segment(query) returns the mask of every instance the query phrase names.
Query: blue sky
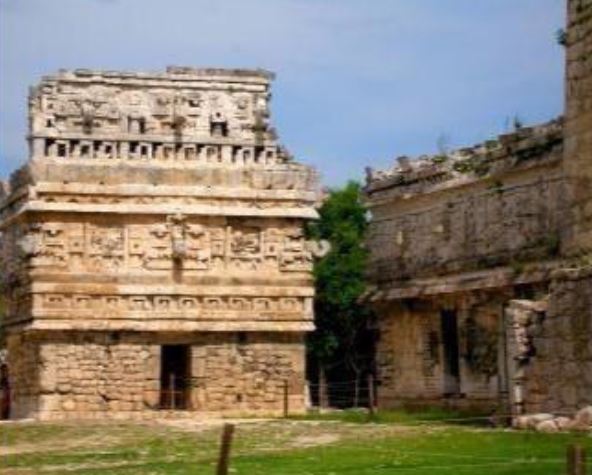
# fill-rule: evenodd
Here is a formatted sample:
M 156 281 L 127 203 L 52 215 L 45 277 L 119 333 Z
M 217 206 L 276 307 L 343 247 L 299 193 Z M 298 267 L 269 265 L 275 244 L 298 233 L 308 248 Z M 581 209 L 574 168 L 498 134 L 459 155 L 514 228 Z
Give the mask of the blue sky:
M 67 67 L 161 71 L 168 65 L 239 67 L 262 67 L 278 73 L 273 89 L 272 117 L 282 140 L 298 159 L 318 167 L 325 184 L 338 185 L 351 178 L 361 179 L 365 166 L 388 167 L 396 156 L 436 152 L 440 136 L 452 147 L 474 144 L 504 131 L 512 117 L 518 116 L 528 124 L 549 120 L 563 111 L 563 50 L 555 42 L 555 31 L 564 25 L 565 0 L 0 0 L 0 176 L 5 176 L 26 158 L 26 90 L 42 75 Z

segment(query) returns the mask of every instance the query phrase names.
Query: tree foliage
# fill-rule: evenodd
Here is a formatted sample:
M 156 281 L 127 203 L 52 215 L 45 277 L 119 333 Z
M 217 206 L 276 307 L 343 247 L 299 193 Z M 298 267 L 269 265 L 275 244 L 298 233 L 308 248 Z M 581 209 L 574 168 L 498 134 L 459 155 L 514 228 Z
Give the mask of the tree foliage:
M 331 251 L 316 263 L 314 273 L 316 283 L 315 312 L 316 331 L 310 335 L 308 342 L 308 350 L 321 365 L 330 364 L 338 359 L 343 361 L 354 370 L 359 358 L 359 338 L 366 326 L 370 311 L 358 301 L 365 290 L 364 272 L 367 259 L 367 252 L 363 245 L 364 234 L 367 228 L 367 213 L 361 201 L 361 186 L 355 182 L 350 182 L 342 189 L 332 189 L 319 211 L 320 219 L 309 226 L 309 236 L 313 239 L 330 241 Z

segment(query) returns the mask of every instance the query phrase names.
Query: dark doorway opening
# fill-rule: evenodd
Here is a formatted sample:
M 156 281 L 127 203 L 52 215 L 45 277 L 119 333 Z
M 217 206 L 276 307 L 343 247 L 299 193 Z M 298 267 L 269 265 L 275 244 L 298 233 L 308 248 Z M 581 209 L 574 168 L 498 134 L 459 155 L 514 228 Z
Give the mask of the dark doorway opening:
M 164 409 L 189 409 L 189 399 L 190 363 L 190 347 L 186 345 L 166 345 L 161 347 L 161 385 L 160 406 Z
M 8 365 L 5 363 L 1 363 L 0 366 L 0 420 L 6 420 L 10 418 L 11 400 L 11 394 L 9 378 Z
M 456 310 L 443 310 L 441 313 L 441 325 L 443 349 L 444 373 L 444 396 L 454 396 L 459 395 L 460 391 L 459 345 L 457 315 Z

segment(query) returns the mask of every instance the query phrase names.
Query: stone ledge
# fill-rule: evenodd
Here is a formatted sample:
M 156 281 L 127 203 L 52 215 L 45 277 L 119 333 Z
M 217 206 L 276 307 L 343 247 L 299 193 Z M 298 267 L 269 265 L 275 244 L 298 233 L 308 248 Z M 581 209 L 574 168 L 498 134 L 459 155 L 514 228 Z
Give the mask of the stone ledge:
M 479 181 L 487 177 L 497 177 L 514 169 L 520 169 L 554 160 L 554 154 L 563 141 L 563 119 L 559 118 L 548 123 L 533 127 L 522 128 L 513 133 L 502 135 L 495 139 L 470 147 L 433 156 L 424 156 L 414 159 L 407 157 L 398 157 L 398 164 L 386 171 L 367 170 L 367 183 L 365 189 L 368 200 L 372 201 L 372 194 L 385 190 L 396 189 L 403 194 L 414 195 L 426 193 L 436 187 L 454 187 Z M 562 159 L 560 152 L 556 160 Z
M 318 219 L 318 213 L 311 207 L 297 208 L 274 207 L 266 209 L 261 209 L 237 206 L 181 205 L 174 206 L 158 204 L 102 204 L 60 203 L 46 203 L 32 200 L 23 206 L 5 222 L 0 223 L 0 229 L 10 223 L 10 219 L 28 212 L 54 212 L 87 213 L 117 214 L 126 215 L 132 214 L 147 215 L 169 215 L 173 213 L 180 213 L 186 216 L 230 216 L 249 217 Z
M 45 319 L 13 326 L 6 328 L 9 333 L 16 333 L 34 331 L 122 331 L 149 332 L 281 332 L 293 332 L 300 333 L 312 331 L 316 328 L 312 320 L 274 322 L 244 321 L 230 321 L 226 322 L 210 321 L 196 321 L 192 322 L 169 320 L 134 321 L 130 320 L 107 320 L 99 322 L 89 322 L 73 320 L 54 320 Z
M 550 281 L 552 270 L 561 264 L 557 262 L 551 262 L 539 265 L 537 269 L 526 274 L 518 275 L 510 268 L 500 268 L 477 272 L 464 273 L 429 279 L 415 279 L 399 283 L 393 283 L 383 288 L 377 286 L 368 290 L 363 299 L 372 302 L 395 300 L 442 294 L 447 294 L 474 290 L 503 288 L 520 284 L 546 281 Z

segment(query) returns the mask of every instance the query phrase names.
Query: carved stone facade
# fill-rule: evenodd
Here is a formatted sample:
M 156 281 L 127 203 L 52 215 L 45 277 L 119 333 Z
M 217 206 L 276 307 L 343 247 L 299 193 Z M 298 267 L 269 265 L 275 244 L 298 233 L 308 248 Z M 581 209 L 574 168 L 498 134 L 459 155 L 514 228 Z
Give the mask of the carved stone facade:
M 157 408 L 230 413 L 273 413 L 281 410 L 287 381 L 292 411 L 304 410 L 304 334 L 313 329 L 312 261 L 324 247 L 306 240 L 303 230 L 305 221 L 316 218 L 317 179 L 313 169 L 295 162 L 279 144 L 269 121 L 268 103 L 271 74 L 263 71 L 175 68 L 156 74 L 78 70 L 46 77 L 30 92 L 29 107 L 31 158 L 0 190 L 3 286 L 7 304 L 5 326 L 14 394 L 14 417 L 127 417 L 150 414 Z
M 371 257 L 369 277 L 373 285 L 365 298 L 377 309 L 380 338 L 377 349 L 378 395 L 381 406 L 435 404 L 459 407 L 476 406 L 513 414 L 546 411 L 572 411 L 592 403 L 592 280 L 590 271 L 592 242 L 592 186 L 592 124 L 590 120 L 592 0 L 568 0 L 569 18 L 566 38 L 567 56 L 567 98 L 565 118 L 535 127 L 523 128 L 474 147 L 414 160 L 402 156 L 391 170 L 379 172 L 368 169 L 365 194 L 372 216 L 368 240 Z

